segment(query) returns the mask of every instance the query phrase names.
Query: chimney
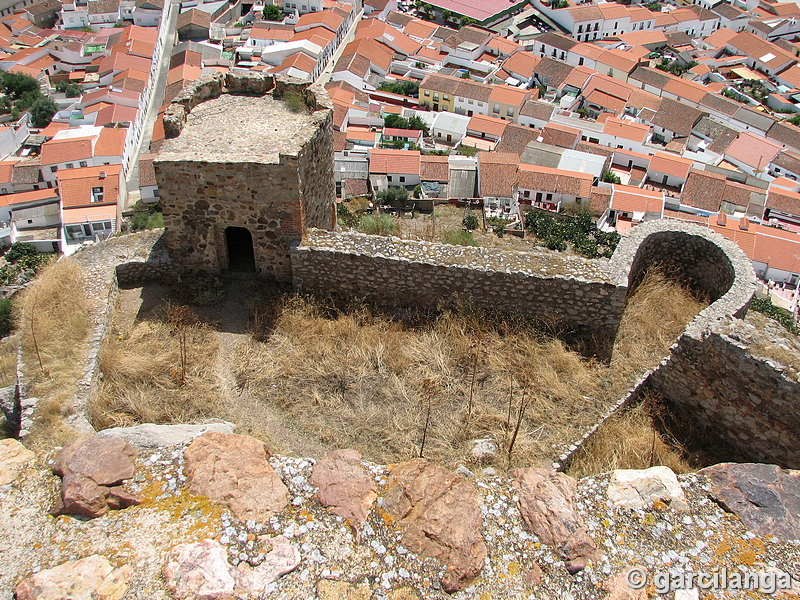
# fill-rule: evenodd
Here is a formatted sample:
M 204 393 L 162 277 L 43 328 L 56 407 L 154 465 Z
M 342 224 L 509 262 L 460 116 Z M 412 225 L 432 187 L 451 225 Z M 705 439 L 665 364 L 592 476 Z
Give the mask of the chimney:
M 750 222 L 748 218 L 746 217 L 742 217 L 739 222 L 739 226 L 740 230 L 749 230 L 749 226 Z
M 719 213 L 716 221 L 718 226 L 722 226 L 723 227 L 727 225 L 727 218 L 725 214 L 723 213 Z

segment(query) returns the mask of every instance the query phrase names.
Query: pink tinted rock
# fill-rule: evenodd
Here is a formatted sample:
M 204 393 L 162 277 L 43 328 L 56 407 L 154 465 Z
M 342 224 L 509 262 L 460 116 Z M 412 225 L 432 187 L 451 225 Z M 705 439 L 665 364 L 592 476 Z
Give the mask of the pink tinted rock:
M 513 484 L 519 495 L 518 505 L 523 519 L 530 531 L 538 537 L 542 543 L 553 546 L 565 562 L 569 572 L 574 573 L 583 569 L 589 560 L 597 558 L 599 554 L 593 541 L 589 536 L 584 521 L 577 512 L 575 505 L 576 480 L 562 473 L 558 473 L 539 468 L 526 468 L 512 471 L 511 475 L 515 478 Z
M 355 450 L 347 449 L 334 451 L 315 464 L 310 480 L 311 484 L 318 488 L 318 499 L 322 505 L 330 508 L 333 513 L 347 519 L 357 528 L 365 522 L 372 504 L 377 496 L 375 482 L 365 471 L 361 463 L 361 455 Z
M 250 436 L 212 432 L 207 432 L 196 438 L 185 451 L 187 482 L 190 491 L 226 505 L 240 521 L 254 520 L 262 521 L 279 512 L 287 505 L 289 497 L 288 489 L 268 461 L 270 452 L 264 443 Z
M 423 459 L 416 459 L 398 465 L 392 470 L 384 505 L 389 513 L 398 520 L 404 529 L 403 544 L 413 551 L 425 557 L 433 557 L 448 566 L 442 581 L 443 590 L 450 593 L 464 589 L 482 570 L 488 552 L 481 534 L 482 520 L 477 490 L 472 483 L 458 475 Z
M 19 600 L 120 600 L 126 593 L 133 571 L 128 565 L 115 569 L 106 558 L 98 555 L 92 555 L 83 559 L 66 562 L 54 568 L 41 571 L 22 581 L 15 589 L 15 597 Z

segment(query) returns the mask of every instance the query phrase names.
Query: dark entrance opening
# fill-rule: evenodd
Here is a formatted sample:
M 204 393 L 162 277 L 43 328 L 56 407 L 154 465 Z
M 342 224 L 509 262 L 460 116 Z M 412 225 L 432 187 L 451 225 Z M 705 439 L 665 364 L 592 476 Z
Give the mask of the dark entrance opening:
M 239 227 L 227 227 L 225 233 L 228 256 L 228 268 L 230 272 L 256 273 L 253 245 L 251 233 L 245 228 Z

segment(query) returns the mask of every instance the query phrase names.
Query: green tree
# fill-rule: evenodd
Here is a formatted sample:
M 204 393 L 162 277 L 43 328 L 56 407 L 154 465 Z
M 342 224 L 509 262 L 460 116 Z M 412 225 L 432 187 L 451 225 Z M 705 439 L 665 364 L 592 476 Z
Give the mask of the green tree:
M 263 19 L 269 21 L 274 21 L 279 22 L 283 20 L 283 10 L 278 6 L 271 4 L 265 6 L 262 15 Z
M 400 205 L 405 203 L 409 197 L 409 192 L 405 188 L 396 186 L 389 186 L 387 190 L 382 190 L 377 193 L 377 198 L 382 204 L 395 205 Z
M 35 246 L 31 244 L 23 242 L 16 242 L 9 248 L 4 257 L 7 263 L 14 264 L 26 257 L 36 256 L 38 252 Z
M 470 17 L 465 16 L 461 16 L 460 19 L 460 23 L 462 27 L 466 27 L 477 23 L 479 22 L 475 19 Z
M 660 12 L 662 11 L 662 7 L 660 3 L 658 2 L 650 2 L 644 5 L 648 10 L 649 10 L 653 12 Z
M 15 100 L 21 97 L 27 92 L 38 92 L 41 96 L 40 86 L 37 80 L 27 75 L 7 72 L 3 72 L 0 82 L 5 93 Z
M 608 183 L 616 184 L 620 184 L 621 180 L 619 176 L 614 173 L 610 171 L 606 171 L 602 174 L 601 181 Z
M 404 129 L 408 129 L 409 124 L 408 120 L 395 113 L 389 113 L 384 116 L 384 126 L 388 128 Z
M 50 98 L 42 97 L 32 103 L 34 104 L 30 107 L 31 123 L 35 128 L 44 128 L 50 123 L 57 110 L 55 103 Z
M 429 128 L 425 120 L 418 116 L 414 115 L 408 119 L 408 123 L 407 124 L 409 129 L 420 130 L 427 136 L 429 132 Z
M 793 125 L 800 126 L 800 114 L 799 114 L 789 119 L 789 122 L 793 124 Z
M 442 17 L 445 22 L 447 22 L 451 19 L 453 18 L 454 14 L 452 11 L 446 9 L 442 11 Z
M 477 216 L 472 212 L 468 212 L 463 218 L 462 225 L 465 229 L 470 230 L 474 230 L 478 228 L 479 224 L 479 220 Z

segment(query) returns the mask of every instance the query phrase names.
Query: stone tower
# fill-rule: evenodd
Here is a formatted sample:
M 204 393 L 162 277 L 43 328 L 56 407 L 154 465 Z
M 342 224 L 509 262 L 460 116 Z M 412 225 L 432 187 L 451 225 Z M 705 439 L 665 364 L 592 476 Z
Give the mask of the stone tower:
M 299 242 L 306 228 L 334 229 L 335 221 L 335 188 L 333 172 L 332 103 L 323 88 L 284 79 L 254 74 L 217 74 L 196 81 L 173 100 L 164 117 L 166 140 L 154 162 L 166 230 L 166 240 L 174 263 L 181 269 L 216 273 L 241 272 L 291 280 L 290 248 Z

